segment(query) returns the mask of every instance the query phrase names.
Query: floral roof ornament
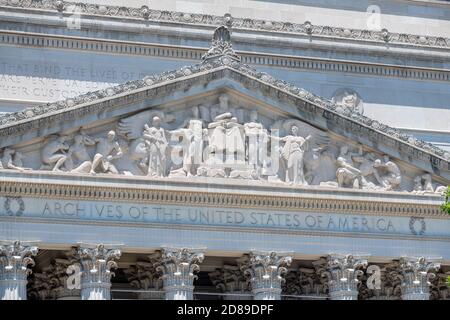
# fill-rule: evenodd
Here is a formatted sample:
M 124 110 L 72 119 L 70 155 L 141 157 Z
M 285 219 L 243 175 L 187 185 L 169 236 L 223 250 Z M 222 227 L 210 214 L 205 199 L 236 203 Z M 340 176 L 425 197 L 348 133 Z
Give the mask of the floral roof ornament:
M 212 41 L 212 45 L 205 55 L 201 56 L 203 61 L 208 61 L 214 59 L 222 60 L 220 61 L 225 65 L 229 65 L 233 61 L 240 62 L 241 58 L 237 55 L 232 47 L 231 38 L 229 29 L 225 26 L 221 26 L 215 29 Z

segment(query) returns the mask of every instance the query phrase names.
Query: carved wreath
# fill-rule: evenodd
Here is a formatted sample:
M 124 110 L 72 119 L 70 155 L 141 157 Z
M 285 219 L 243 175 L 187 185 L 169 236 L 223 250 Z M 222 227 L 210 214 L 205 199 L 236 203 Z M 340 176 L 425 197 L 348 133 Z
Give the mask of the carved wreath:
M 422 235 L 425 233 L 426 229 L 426 224 L 424 218 L 418 217 L 411 217 L 409 223 L 409 227 L 413 235 Z M 420 221 L 420 225 L 421 227 L 419 232 L 418 233 L 414 227 L 416 222 L 416 221 Z
M 23 213 L 25 209 L 25 204 L 22 198 L 20 197 L 6 197 L 6 199 L 4 203 L 4 208 L 7 215 L 12 216 L 21 216 Z M 11 209 L 11 203 L 12 201 L 16 201 L 19 206 L 19 209 L 14 213 Z

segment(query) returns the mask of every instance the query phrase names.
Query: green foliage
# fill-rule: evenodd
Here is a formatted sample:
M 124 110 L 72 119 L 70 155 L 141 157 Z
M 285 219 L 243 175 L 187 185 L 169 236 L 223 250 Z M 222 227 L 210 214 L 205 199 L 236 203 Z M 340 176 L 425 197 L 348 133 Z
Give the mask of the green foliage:
M 441 209 L 449 214 L 450 214 L 450 186 L 448 186 L 446 191 L 445 194 L 445 201 L 443 205 L 442 203 Z
M 447 212 L 450 216 L 450 186 L 448 186 L 446 191 L 445 194 L 445 202 L 441 206 L 442 211 Z
M 450 288 L 450 276 L 448 276 L 447 279 L 447 284 Z

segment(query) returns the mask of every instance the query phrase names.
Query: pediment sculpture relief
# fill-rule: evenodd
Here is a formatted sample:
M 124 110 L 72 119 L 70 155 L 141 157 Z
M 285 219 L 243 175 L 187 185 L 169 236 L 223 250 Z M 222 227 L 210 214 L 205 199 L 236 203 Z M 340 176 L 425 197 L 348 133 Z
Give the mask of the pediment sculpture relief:
M 357 92 L 351 89 L 347 88 L 342 88 L 337 90 L 334 94 L 332 98 L 332 102 L 336 104 L 337 109 L 341 112 L 346 113 L 352 113 L 356 112 L 362 114 L 364 113 L 364 106 L 363 102 L 361 98 Z
M 426 173 L 406 178 L 411 185 L 404 183 L 404 175 L 398 163 L 385 155 L 366 150 L 364 146 L 335 140 L 328 133 L 297 119 L 271 118 L 266 111 L 264 115 L 254 108 L 245 108 L 231 103 L 227 94 L 220 94 L 216 102 L 209 106 L 202 104 L 180 110 L 164 111 L 154 109 L 121 119 L 112 128 L 100 134 L 90 134 L 83 128 L 71 134 L 47 136 L 40 151 L 40 164 L 34 170 L 83 174 L 99 174 L 145 176 L 149 178 L 213 178 L 251 180 L 297 186 L 314 185 L 328 187 L 379 190 L 411 191 L 417 194 L 441 192 L 445 189 L 432 183 L 431 175 Z M 1 154 L 0 168 L 7 170 L 32 170 L 24 165 L 22 160 L 27 156 L 11 148 L 5 148 Z

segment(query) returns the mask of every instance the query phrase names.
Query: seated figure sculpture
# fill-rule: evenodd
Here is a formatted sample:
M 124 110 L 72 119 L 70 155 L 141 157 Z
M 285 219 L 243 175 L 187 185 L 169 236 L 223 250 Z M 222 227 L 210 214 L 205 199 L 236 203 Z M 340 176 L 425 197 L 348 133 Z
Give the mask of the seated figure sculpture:
M 97 146 L 96 153 L 92 162 L 92 166 L 90 172 L 91 174 L 95 174 L 97 169 L 102 173 L 107 173 L 118 174 L 119 172 L 112 162 L 116 159 L 122 157 L 123 153 L 119 144 L 115 139 L 116 136 L 115 131 L 111 130 L 108 133 L 106 138 L 98 138 L 94 140 Z
M 74 142 L 69 148 L 68 155 L 69 157 L 66 162 L 66 167 L 69 167 L 70 172 L 87 173 L 91 172 L 92 164 L 91 158 L 87 150 L 87 146 L 92 146 L 96 144 L 95 140 L 81 133 L 74 136 Z
M 340 147 L 340 153 L 337 158 L 336 161 L 338 168 L 336 172 L 336 176 L 338 184 L 338 187 L 345 187 L 349 186 L 353 188 L 360 188 L 362 184 L 362 178 L 361 180 L 362 175 L 360 170 L 353 165 L 353 161 L 352 157 L 357 154 L 349 153 L 348 146 L 344 145 Z
M 399 168 L 395 163 L 390 160 L 389 156 L 383 155 L 383 160 L 379 159 L 375 160 L 374 166 L 379 172 L 379 174 L 381 170 L 380 178 L 380 182 L 383 188 L 387 191 L 396 189 L 400 184 L 402 179 L 401 172 Z
M 31 170 L 31 168 L 27 168 L 23 167 L 23 163 L 22 160 L 25 156 L 23 154 L 13 149 L 7 148 L 6 148 L 3 153 L 2 160 L 1 158 L 0 164 L 0 168 L 18 170 L 22 171 L 27 170 Z
M 63 170 L 61 168 L 67 159 L 66 151 L 70 147 L 66 144 L 67 136 L 60 136 L 53 140 L 43 147 L 41 155 L 43 164 L 44 165 L 40 168 L 46 170 L 51 170 L 55 172 L 59 172 Z

